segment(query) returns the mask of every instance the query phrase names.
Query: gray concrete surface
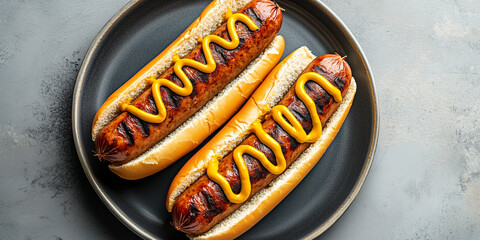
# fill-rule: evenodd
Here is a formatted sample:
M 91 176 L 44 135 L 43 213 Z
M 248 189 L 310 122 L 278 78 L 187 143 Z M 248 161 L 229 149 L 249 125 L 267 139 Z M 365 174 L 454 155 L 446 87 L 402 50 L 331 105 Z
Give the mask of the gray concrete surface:
M 353 0 L 341 1 L 325 0 L 326 4 L 343 20 L 356 37 L 369 59 L 376 81 L 381 123 L 378 147 L 371 171 L 358 197 L 340 220 L 319 239 L 480 239 L 480 83 L 480 2 L 476 0 L 404 1 L 382 0 Z M 101 28 L 114 13 L 125 4 L 127 0 L 81 1 L 8 1 L 2 0 L 0 7 L 0 239 L 132 239 L 136 236 L 116 220 L 94 193 L 82 171 L 73 146 L 70 116 L 73 87 L 80 63 L 90 43 Z

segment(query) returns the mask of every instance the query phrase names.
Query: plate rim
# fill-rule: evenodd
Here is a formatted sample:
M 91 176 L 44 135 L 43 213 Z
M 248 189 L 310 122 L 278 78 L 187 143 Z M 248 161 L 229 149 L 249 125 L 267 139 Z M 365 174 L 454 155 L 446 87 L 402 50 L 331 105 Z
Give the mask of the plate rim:
M 374 78 L 369 64 L 363 50 L 351 31 L 341 19 L 325 4 L 319 0 L 311 0 L 326 13 L 330 15 L 330 19 L 334 21 L 337 26 L 344 31 L 344 34 L 352 45 L 361 58 L 367 74 L 371 95 L 373 111 L 372 112 L 373 116 L 371 142 L 368 152 L 366 161 L 362 169 L 361 174 L 350 193 L 338 209 L 333 213 L 329 219 L 322 224 L 314 231 L 305 238 L 308 239 L 312 239 L 317 237 L 330 228 L 346 211 L 351 205 L 358 195 L 362 187 L 371 168 L 377 147 L 380 120 L 377 99 L 377 94 L 375 88 Z
M 81 96 L 83 83 L 85 80 L 86 71 L 90 65 L 93 56 L 103 39 L 110 29 L 121 17 L 142 0 L 131 0 L 125 4 L 107 21 L 95 37 L 90 45 L 82 61 L 76 80 L 73 93 L 72 104 L 72 129 L 74 140 L 75 148 L 83 170 L 94 190 L 104 204 L 115 217 L 124 225 L 138 236 L 144 239 L 157 239 L 150 234 L 132 220 L 114 203 L 110 197 L 106 195 L 100 187 L 97 181 L 93 176 L 92 171 L 86 160 L 86 154 L 83 150 L 83 144 L 79 137 L 80 136 L 79 117 L 79 100 Z
M 144 239 L 157 239 L 146 231 L 123 212 L 100 187 L 97 181 L 93 176 L 92 171 L 86 161 L 87 157 L 80 139 L 79 114 L 80 105 L 79 101 L 83 89 L 81 89 L 85 80 L 86 71 L 91 64 L 91 59 L 105 36 L 113 25 L 126 13 L 143 0 L 130 0 L 109 19 L 95 37 L 89 47 L 83 59 L 77 76 L 73 93 L 72 104 L 72 130 L 74 141 L 76 151 L 83 169 L 88 180 L 96 193 L 114 216 L 128 228 L 138 236 Z M 314 231 L 307 236 L 306 239 L 312 239 L 317 237 L 330 228 L 346 211 L 351 205 L 358 195 L 371 168 L 377 147 L 380 121 L 376 90 L 372 71 L 363 50 L 358 42 L 347 26 L 343 22 L 326 4 L 319 0 L 307 0 L 313 3 L 326 14 L 337 26 L 341 30 L 362 60 L 368 80 L 371 95 L 372 105 L 372 132 L 366 161 L 363 167 L 360 175 L 350 193 L 344 201 L 331 216 Z

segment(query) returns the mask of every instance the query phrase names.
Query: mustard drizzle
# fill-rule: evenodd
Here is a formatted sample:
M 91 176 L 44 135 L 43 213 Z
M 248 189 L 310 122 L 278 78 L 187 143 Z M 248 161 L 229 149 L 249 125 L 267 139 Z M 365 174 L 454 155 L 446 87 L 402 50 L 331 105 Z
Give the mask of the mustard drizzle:
M 250 155 L 259 160 L 262 165 L 270 172 L 276 175 L 283 173 L 286 168 L 286 161 L 281 148 L 280 144 L 264 131 L 259 120 L 253 123 L 252 128 L 253 132 L 261 142 L 272 150 L 275 156 L 277 165 L 273 165 L 262 152 L 252 146 L 246 145 L 241 145 L 234 149 L 233 154 L 234 161 L 239 171 L 241 186 L 240 194 L 235 194 L 227 180 L 218 171 L 218 159 L 213 159 L 207 169 L 207 176 L 213 181 L 220 185 L 228 200 L 233 203 L 241 203 L 247 200 L 251 193 L 251 185 L 248 170 L 242 155 L 245 153 Z M 341 91 L 336 88 L 324 77 L 317 73 L 309 72 L 300 76 L 295 85 L 295 92 L 299 99 L 306 105 L 312 120 L 313 127 L 308 136 L 300 123 L 286 106 L 282 105 L 277 105 L 271 109 L 272 117 L 287 133 L 293 137 L 300 143 L 308 142 L 313 143 L 321 136 L 322 128 L 320 119 L 318 115 L 314 101 L 305 91 L 305 84 L 309 81 L 314 81 L 324 88 L 329 94 L 333 96 L 336 102 L 342 101 Z
M 235 23 L 238 21 L 243 22 L 252 31 L 259 29 L 252 20 L 246 15 L 239 13 L 232 14 L 230 10 L 226 13 L 227 21 L 227 29 L 231 40 L 230 42 L 216 35 L 209 35 L 202 39 L 200 39 L 207 64 L 203 64 L 197 61 L 190 59 L 180 59 L 178 55 L 174 55 L 173 60 L 175 62 L 174 67 L 174 71 L 183 84 L 183 88 L 167 79 L 156 79 L 154 75 L 147 78 L 148 83 L 152 85 L 152 92 L 155 103 L 158 110 L 158 114 L 152 114 L 144 111 L 128 103 L 124 102 L 120 105 L 120 110 L 128 112 L 145 121 L 152 123 L 160 123 L 164 121 L 166 117 L 166 109 L 161 97 L 160 87 L 163 86 L 168 88 L 173 92 L 181 96 L 187 96 L 191 94 L 193 90 L 192 84 L 185 73 L 182 68 L 186 66 L 194 68 L 205 73 L 212 73 L 217 68 L 209 45 L 211 43 L 215 43 L 224 48 L 230 50 L 235 49 L 239 44 L 239 38 L 235 28 Z

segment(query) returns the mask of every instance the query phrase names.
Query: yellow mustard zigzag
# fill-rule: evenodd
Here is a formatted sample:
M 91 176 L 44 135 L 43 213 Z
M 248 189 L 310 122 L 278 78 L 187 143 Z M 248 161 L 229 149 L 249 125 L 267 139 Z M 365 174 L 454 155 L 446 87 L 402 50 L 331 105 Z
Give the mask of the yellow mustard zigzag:
M 241 145 L 234 149 L 233 154 L 234 161 L 238 169 L 241 183 L 241 190 L 239 194 L 235 194 L 225 177 L 221 176 L 218 172 L 218 159 L 213 159 L 207 170 L 207 174 L 210 179 L 220 185 L 228 200 L 233 203 L 241 203 L 247 200 L 251 193 L 251 185 L 248 170 L 242 155 L 246 153 L 259 160 L 262 165 L 270 172 L 276 175 L 280 174 L 286 170 L 286 161 L 281 148 L 280 144 L 264 131 L 259 120 L 253 123 L 252 128 L 253 132 L 261 142 L 271 149 L 275 156 L 277 165 L 273 165 L 267 158 L 264 153 L 249 145 Z M 308 136 L 300 123 L 286 106 L 282 105 L 277 105 L 271 109 L 272 117 L 287 133 L 293 137 L 300 143 L 308 142 L 313 143 L 321 136 L 322 128 L 321 122 L 317 112 L 315 104 L 313 100 L 305 91 L 305 83 L 309 81 L 314 81 L 323 87 L 329 94 L 333 96 L 336 102 L 342 101 L 341 91 L 336 88 L 324 77 L 317 73 L 309 72 L 300 76 L 296 82 L 295 89 L 296 94 L 301 101 L 306 105 L 312 120 L 313 127 Z
M 185 73 L 182 68 L 186 66 L 194 68 L 206 73 L 212 73 L 217 68 L 209 45 L 211 43 L 215 43 L 226 49 L 233 50 L 239 45 L 239 38 L 235 28 L 235 23 L 239 21 L 243 22 L 252 31 L 259 29 L 252 20 L 244 14 L 236 13 L 227 18 L 227 29 L 231 40 L 230 42 L 216 35 L 208 35 L 202 41 L 202 47 L 207 64 L 203 64 L 197 61 L 190 59 L 179 59 L 178 55 L 174 56 L 173 61 L 175 62 L 174 71 L 183 84 L 183 88 L 167 79 L 156 79 L 155 76 L 151 76 L 147 79 L 152 85 L 152 92 L 156 106 L 158 110 L 158 114 L 157 115 L 146 112 L 128 103 L 122 103 L 120 107 L 120 111 L 126 111 L 145 121 L 152 123 L 160 123 L 164 121 L 166 117 L 166 109 L 161 97 L 160 88 L 162 86 L 169 88 L 173 92 L 181 96 L 187 96 L 192 93 L 193 87 L 191 82 Z

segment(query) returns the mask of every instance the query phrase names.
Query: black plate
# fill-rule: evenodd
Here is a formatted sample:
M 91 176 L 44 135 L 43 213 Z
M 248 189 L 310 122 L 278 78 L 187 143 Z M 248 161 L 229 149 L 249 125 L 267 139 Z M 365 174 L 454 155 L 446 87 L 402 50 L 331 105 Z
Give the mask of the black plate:
M 143 238 L 172 239 L 186 238 L 184 234 L 176 231 L 169 225 L 170 217 L 165 208 L 166 193 L 172 179 L 191 154 L 180 160 L 160 173 L 142 180 L 134 181 L 123 180 L 113 174 L 93 156 L 92 151 L 94 147 L 90 137 L 93 118 L 97 110 L 106 98 L 172 42 L 200 13 L 209 1 L 175 0 L 144 0 L 130 3 L 117 12 L 96 37 L 86 55 L 77 78 L 73 101 L 73 132 L 78 155 L 87 176 L 98 195 L 117 218 L 133 231 Z M 281 239 L 312 238 L 319 235 L 331 226 L 344 212 L 355 198 L 365 179 L 372 162 L 378 134 L 378 113 L 372 76 L 366 59 L 360 47 L 350 32 L 332 11 L 320 2 L 312 0 L 290 2 L 277 1 L 284 9 L 284 21 L 280 34 L 284 36 L 286 41 L 284 57 L 300 46 L 307 45 L 315 55 L 335 52 L 347 56 L 358 85 L 357 95 L 350 113 L 337 137 L 317 165 L 296 189 L 268 215 L 253 228 L 242 236 L 243 239 Z

